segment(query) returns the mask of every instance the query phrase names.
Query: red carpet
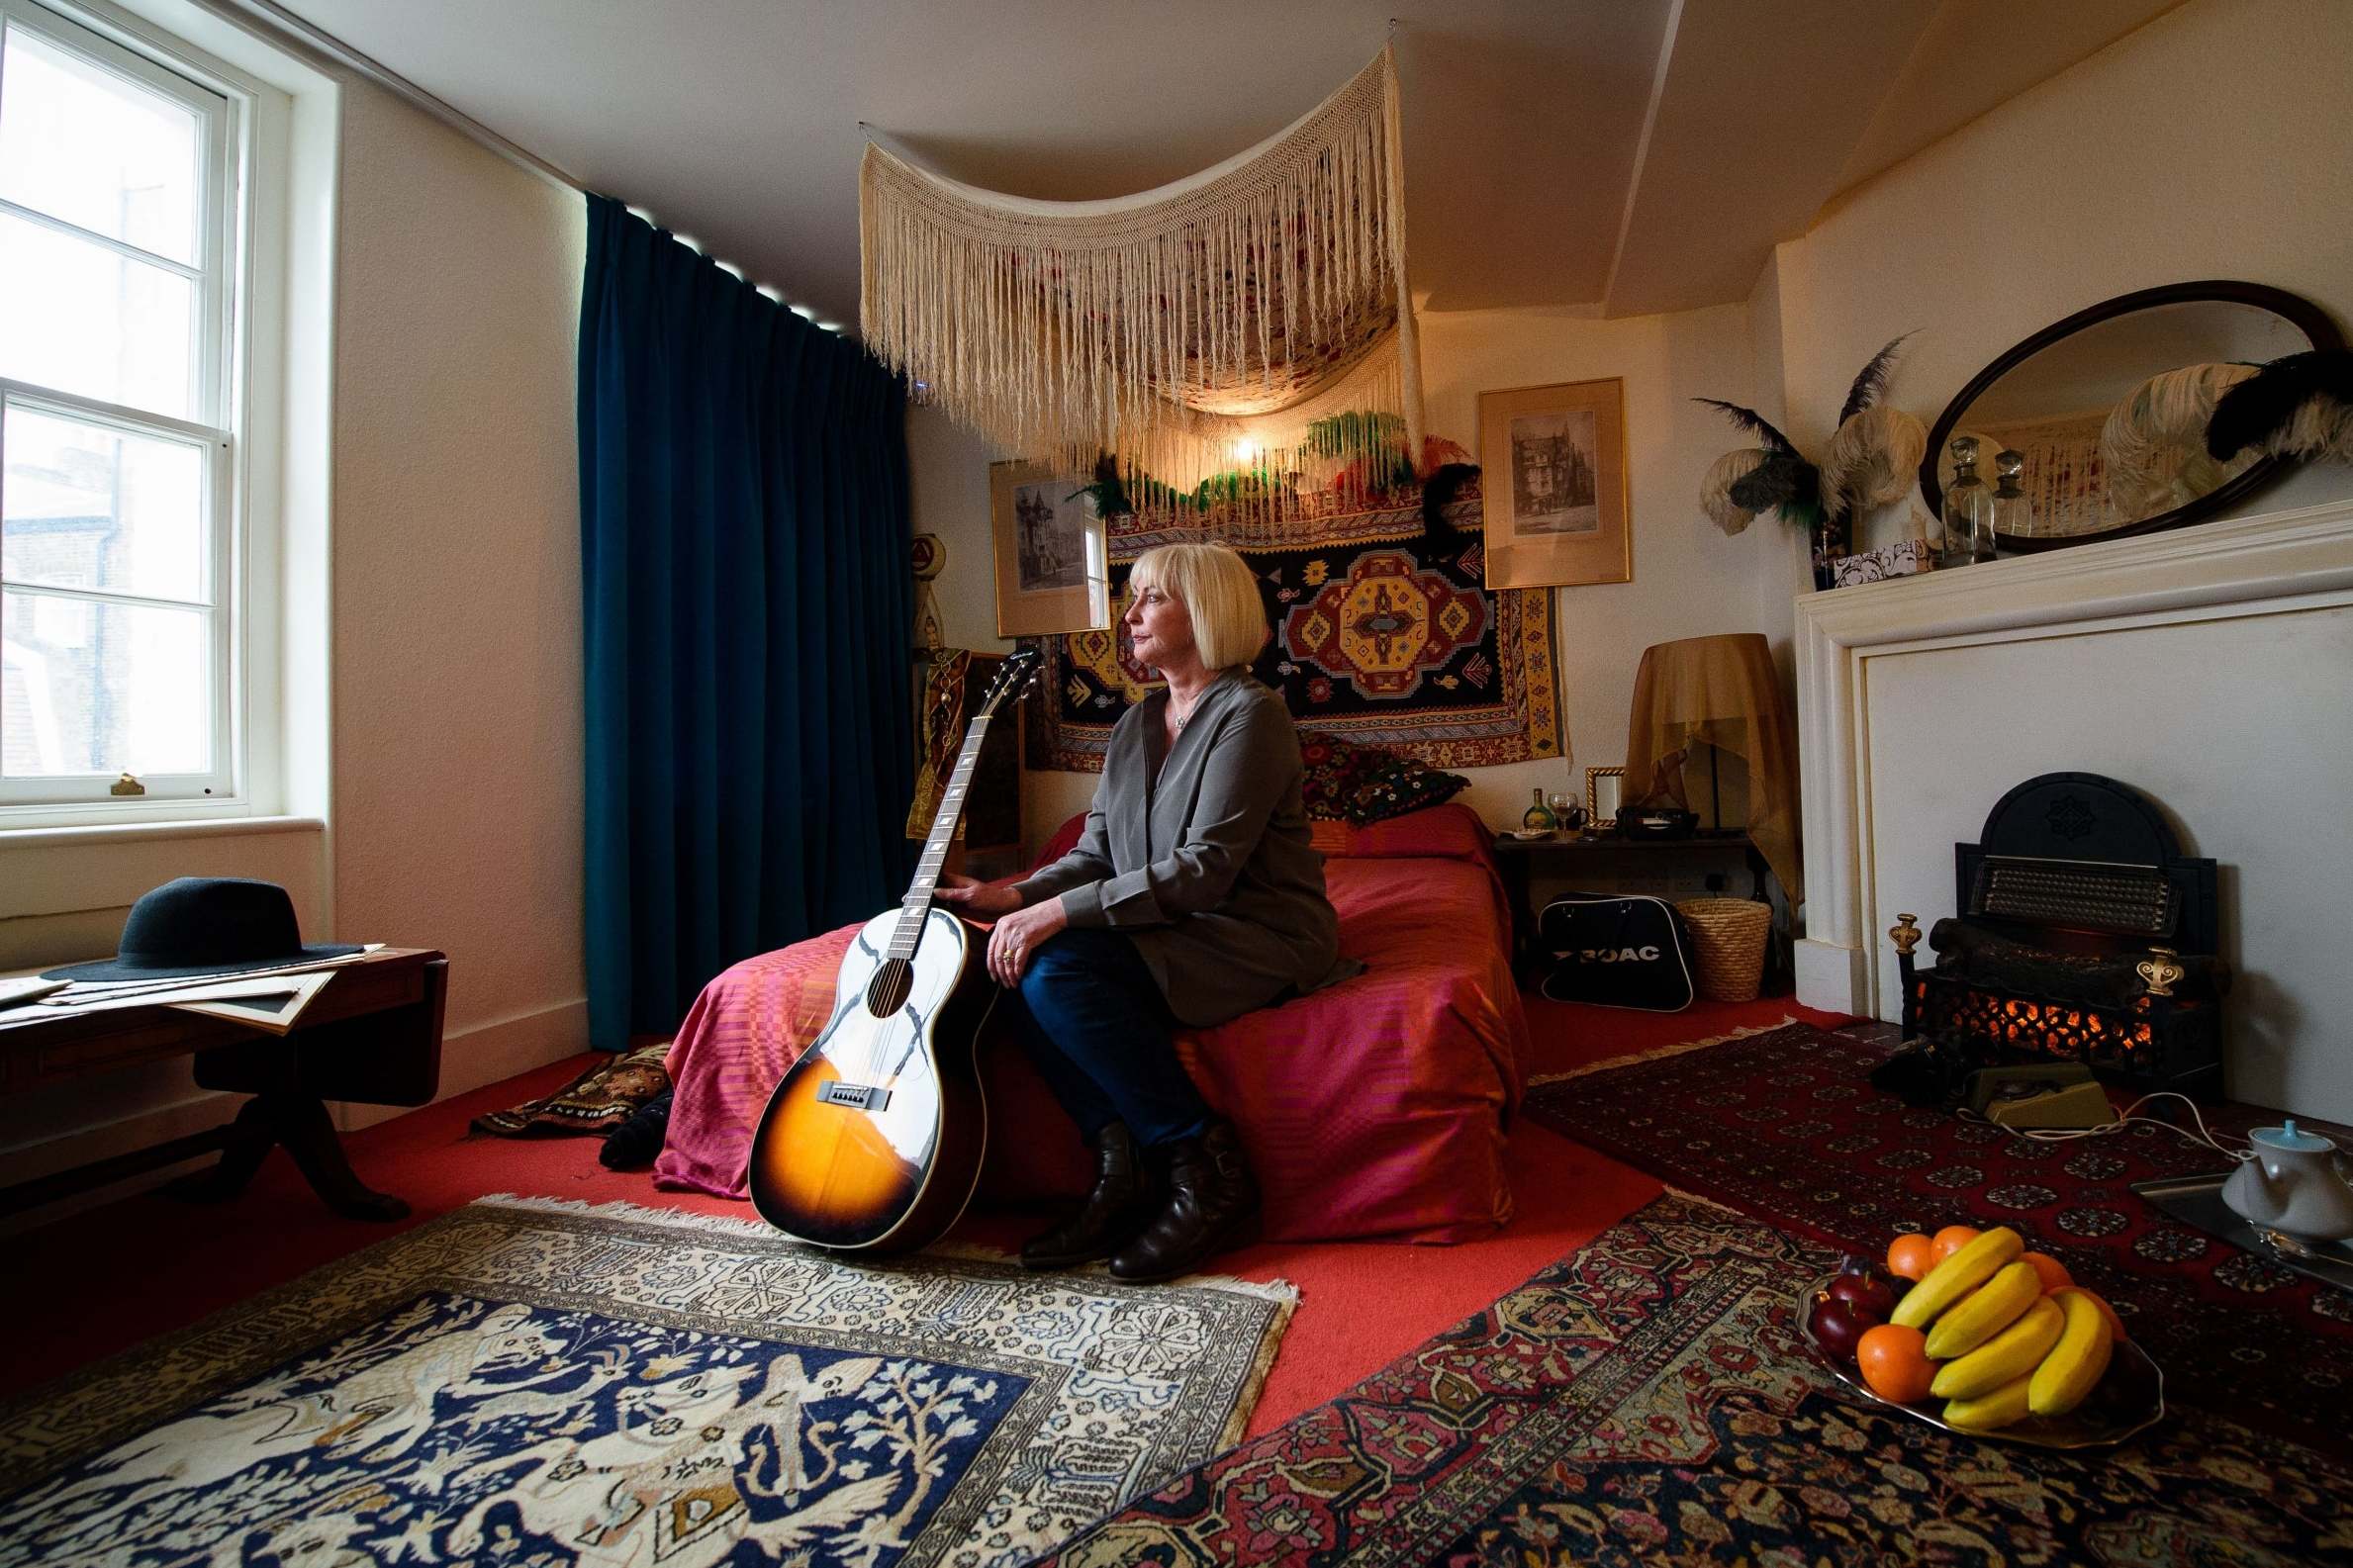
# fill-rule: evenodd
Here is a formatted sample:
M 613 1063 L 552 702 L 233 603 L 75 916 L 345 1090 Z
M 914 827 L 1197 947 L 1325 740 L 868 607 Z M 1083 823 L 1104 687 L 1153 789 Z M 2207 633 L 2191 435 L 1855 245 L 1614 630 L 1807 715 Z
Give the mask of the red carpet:
M 2306 1442 L 2345 1452 L 2344 1399 L 2353 1388 L 2353 1308 L 2342 1293 L 2174 1220 L 2130 1191 L 2133 1181 L 2227 1169 L 2226 1157 L 2143 1120 L 2081 1142 L 2030 1141 L 1936 1108 L 1914 1109 L 1867 1080 L 1892 1048 L 1798 1025 L 1725 1046 L 1545 1086 L 1531 1093 L 1528 1118 L 1655 1170 L 1674 1185 L 1836 1247 L 1877 1256 L 1901 1231 L 2010 1225 L 2116 1305 L 2133 1337 L 2165 1370 L 2170 1394 Z M 2211 1126 L 2234 1131 L 2270 1118 L 2251 1107 L 2224 1105 L 2207 1110 Z M 2143 1114 L 2163 1118 L 2172 1107 L 2161 1103 Z
M 362 1178 L 411 1202 L 413 1218 L 392 1228 L 340 1220 L 324 1209 L 280 1153 L 237 1202 L 198 1207 L 152 1192 L 85 1212 L 16 1238 L 17 1279 L 41 1284 L 12 1293 L 13 1343 L 41 1347 L 0 1364 L 0 1396 L 11 1395 L 218 1309 L 490 1192 L 511 1192 L 749 1216 L 748 1204 L 654 1190 L 647 1173 L 612 1173 L 597 1163 L 595 1139 L 520 1141 L 466 1137 L 469 1118 L 554 1090 L 582 1069 L 587 1058 L 569 1060 L 350 1135 L 347 1144 Z M 1524 1120 L 1514 1130 L 1510 1156 L 1519 1215 L 1493 1239 L 1447 1247 L 1359 1243 L 1261 1245 L 1221 1260 L 1218 1267 L 1251 1279 L 1288 1278 L 1303 1297 L 1251 1427 L 1254 1435 L 1327 1400 L 1584 1243 L 1660 1192 L 1657 1181 Z M 1838 1022 L 1777 998 L 1746 1004 L 1704 1004 L 1679 1015 L 1651 1015 L 1529 1000 L 1537 1050 L 1530 1076 L 1783 1020 Z M 969 1217 L 954 1240 L 1009 1247 L 1041 1222 L 1038 1214 L 1000 1211 Z

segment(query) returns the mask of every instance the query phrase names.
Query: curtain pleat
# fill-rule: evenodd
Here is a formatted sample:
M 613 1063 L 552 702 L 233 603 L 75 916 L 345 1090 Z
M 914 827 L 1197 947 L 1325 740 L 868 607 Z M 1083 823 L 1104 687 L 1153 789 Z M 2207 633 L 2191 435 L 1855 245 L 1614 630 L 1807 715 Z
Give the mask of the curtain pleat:
M 592 196 L 578 368 L 587 715 L 585 930 L 592 1045 L 618 1050 L 631 1034 L 671 1031 L 706 981 L 732 963 L 891 906 L 911 861 L 901 828 L 915 774 L 908 714 L 913 611 L 902 388 L 857 345 L 820 330 L 605 197 Z

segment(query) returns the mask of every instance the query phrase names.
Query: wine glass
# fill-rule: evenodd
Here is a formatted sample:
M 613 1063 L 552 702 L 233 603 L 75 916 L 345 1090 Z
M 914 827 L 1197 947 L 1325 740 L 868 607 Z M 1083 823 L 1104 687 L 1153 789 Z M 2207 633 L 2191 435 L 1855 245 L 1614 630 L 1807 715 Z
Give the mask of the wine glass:
M 1570 812 L 1578 806 L 1569 793 L 1562 790 L 1554 790 L 1548 793 L 1547 803 L 1553 816 L 1556 830 L 1566 833 L 1574 833 L 1577 824 L 1571 820 Z

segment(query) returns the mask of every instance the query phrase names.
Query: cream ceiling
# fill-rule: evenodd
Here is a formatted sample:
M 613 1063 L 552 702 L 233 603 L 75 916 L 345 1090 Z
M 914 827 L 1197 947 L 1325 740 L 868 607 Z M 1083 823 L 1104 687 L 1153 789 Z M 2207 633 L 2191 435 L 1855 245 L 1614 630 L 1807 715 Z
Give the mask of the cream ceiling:
M 1774 242 L 1795 235 L 1837 194 L 2126 33 L 2177 0 L 232 0 L 289 11 L 592 188 L 622 198 L 823 315 L 854 323 L 858 288 L 857 170 L 864 120 L 946 173 L 978 185 L 1047 199 L 1100 198 L 1154 186 L 1215 162 L 1281 128 L 1364 65 L 1398 20 L 1413 283 L 1427 310 L 1566 306 L 1620 315 L 1741 299 Z

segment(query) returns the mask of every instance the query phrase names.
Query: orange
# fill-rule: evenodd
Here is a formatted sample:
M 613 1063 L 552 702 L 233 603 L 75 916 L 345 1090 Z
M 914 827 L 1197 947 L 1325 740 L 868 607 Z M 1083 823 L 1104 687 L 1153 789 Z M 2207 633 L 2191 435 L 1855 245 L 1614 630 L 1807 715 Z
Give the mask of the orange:
M 2021 1259 L 2033 1267 L 2040 1279 L 2042 1291 L 2046 1295 L 2072 1285 L 2072 1277 L 2064 1265 L 2053 1257 L 2043 1252 L 2029 1250 L 2021 1254 Z
M 1934 1262 L 1931 1238 L 1920 1233 L 1907 1233 L 1897 1237 L 1888 1249 L 1887 1266 L 1891 1272 L 1903 1278 L 1917 1282 L 1925 1276 Z
M 1857 1362 L 1864 1381 L 1883 1398 L 1899 1404 L 1913 1404 L 1928 1398 L 1936 1368 L 1925 1352 L 1926 1335 L 1916 1329 L 1884 1324 L 1868 1330 L 1857 1343 Z
M 2055 1297 L 2062 1297 L 2072 1292 L 2083 1295 L 2092 1301 L 2106 1318 L 2117 1340 L 2124 1341 L 2129 1339 L 2124 1324 L 2113 1307 L 2100 1296 L 2087 1288 L 2070 1284 L 2048 1293 Z
M 1932 1261 L 1939 1263 L 1980 1236 L 1981 1232 L 1975 1228 L 1955 1224 L 1939 1230 L 1932 1238 Z

